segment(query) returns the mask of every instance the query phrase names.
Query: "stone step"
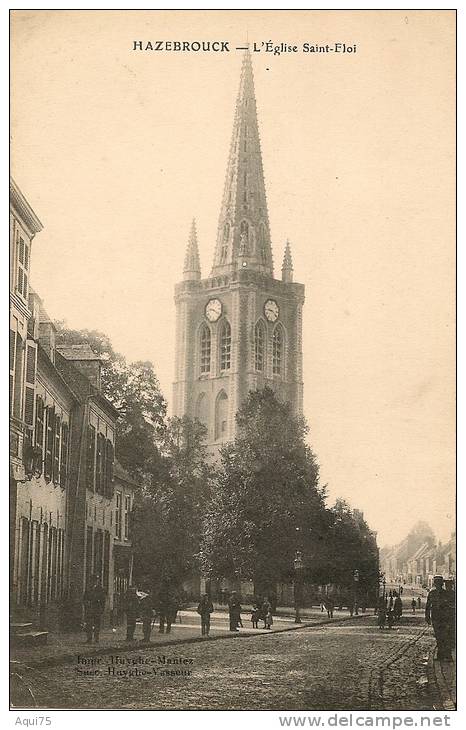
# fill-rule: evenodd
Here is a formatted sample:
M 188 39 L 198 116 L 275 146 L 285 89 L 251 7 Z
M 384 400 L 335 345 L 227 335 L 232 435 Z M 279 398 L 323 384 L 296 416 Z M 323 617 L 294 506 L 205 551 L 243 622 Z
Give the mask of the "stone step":
M 29 646 L 42 645 L 47 643 L 48 631 L 30 631 L 26 633 L 19 633 L 12 636 L 12 640 L 14 644 L 24 646 Z
M 18 622 L 16 623 L 10 623 L 10 633 L 15 636 L 19 634 L 23 634 L 31 629 L 33 625 L 32 622 Z

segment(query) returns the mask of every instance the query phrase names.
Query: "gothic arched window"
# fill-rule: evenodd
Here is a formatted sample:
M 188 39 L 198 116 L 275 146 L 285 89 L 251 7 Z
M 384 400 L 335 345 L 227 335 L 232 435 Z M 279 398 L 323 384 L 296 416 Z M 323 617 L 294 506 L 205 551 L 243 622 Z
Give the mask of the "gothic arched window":
M 265 330 L 263 322 L 259 321 L 255 327 L 254 349 L 255 359 L 255 371 L 263 371 L 264 367 L 265 337 Z
M 273 375 L 281 375 L 283 368 L 283 349 L 284 341 L 283 332 L 281 326 L 277 326 L 273 332 L 272 349 L 272 355 Z
M 240 244 L 239 255 L 246 255 L 249 250 L 249 225 L 247 221 L 243 220 L 240 225 Z
M 200 338 L 200 373 L 210 373 L 211 349 L 211 333 L 209 327 L 205 324 L 201 327 Z
M 259 227 L 258 237 L 259 235 L 259 251 L 263 265 L 267 265 L 267 253 L 266 242 L 265 227 L 263 223 Z
M 230 325 L 228 321 L 224 321 L 220 331 L 220 371 L 230 370 L 231 358 L 231 329 Z
M 222 390 L 218 395 L 215 406 L 215 440 L 225 439 L 227 435 L 228 430 L 227 426 L 228 422 L 228 395 Z
M 205 393 L 201 393 L 198 398 L 196 406 L 196 417 L 204 426 L 208 426 L 209 418 L 208 408 L 209 408 L 207 395 Z
M 223 236 L 221 252 L 221 264 L 225 263 L 227 258 L 230 233 L 230 226 L 227 221 L 224 226 L 223 232 Z

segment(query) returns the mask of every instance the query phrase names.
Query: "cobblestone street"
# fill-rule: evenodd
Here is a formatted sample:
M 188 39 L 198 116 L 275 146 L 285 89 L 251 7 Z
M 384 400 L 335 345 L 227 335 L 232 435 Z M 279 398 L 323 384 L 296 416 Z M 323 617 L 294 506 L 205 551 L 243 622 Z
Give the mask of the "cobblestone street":
M 96 656 L 91 666 L 89 657 L 63 665 L 41 669 L 31 669 L 25 675 L 38 706 L 78 708 L 174 709 L 337 710 L 433 710 L 438 700 L 427 681 L 427 657 L 434 644 L 433 635 L 420 617 L 406 617 L 401 627 L 382 631 L 377 628 L 375 616 L 368 616 L 350 621 L 270 635 L 236 637 L 187 645 L 146 648 L 120 654 Z

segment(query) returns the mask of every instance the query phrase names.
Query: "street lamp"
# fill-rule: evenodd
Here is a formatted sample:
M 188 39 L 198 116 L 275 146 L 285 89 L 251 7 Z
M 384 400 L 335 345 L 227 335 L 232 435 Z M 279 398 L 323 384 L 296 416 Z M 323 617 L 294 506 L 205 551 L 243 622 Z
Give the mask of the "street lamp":
M 354 611 L 357 616 L 358 614 L 358 600 L 359 578 L 359 572 L 356 568 L 353 573 L 353 601 Z
M 304 567 L 303 558 L 303 553 L 298 549 L 295 554 L 295 558 L 293 562 L 294 572 L 294 592 L 295 614 L 295 623 L 301 623 L 300 610 L 302 602 L 303 582 Z

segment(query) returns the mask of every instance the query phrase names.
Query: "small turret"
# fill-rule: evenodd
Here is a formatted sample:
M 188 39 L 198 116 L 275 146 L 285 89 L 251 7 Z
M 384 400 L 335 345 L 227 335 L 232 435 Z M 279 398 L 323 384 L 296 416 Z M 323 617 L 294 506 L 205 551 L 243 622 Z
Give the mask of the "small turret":
M 197 281 L 201 279 L 201 275 L 200 260 L 198 248 L 196 226 L 195 220 L 193 217 L 190 234 L 185 257 L 183 272 L 183 279 L 186 281 Z
M 288 283 L 293 282 L 293 264 L 292 260 L 291 249 L 289 241 L 287 239 L 284 255 L 282 267 L 282 281 Z

